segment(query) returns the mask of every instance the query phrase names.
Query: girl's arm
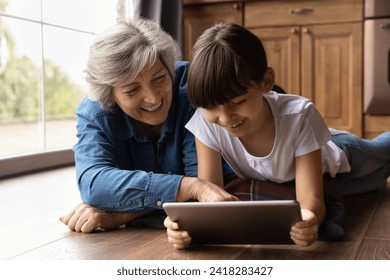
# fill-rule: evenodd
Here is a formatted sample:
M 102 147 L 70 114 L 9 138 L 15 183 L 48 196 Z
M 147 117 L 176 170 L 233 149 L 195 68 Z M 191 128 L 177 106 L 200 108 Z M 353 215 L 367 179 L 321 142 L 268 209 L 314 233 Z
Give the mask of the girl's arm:
M 183 179 L 177 197 L 178 201 L 184 201 L 189 198 L 188 194 L 199 188 L 198 195 L 192 195 L 192 198 L 196 197 L 200 201 L 212 201 L 235 200 L 236 198 L 226 192 L 223 188 L 223 178 L 222 163 L 220 153 L 208 147 L 197 139 L 195 140 L 198 160 L 198 179 L 185 177 Z M 167 228 L 168 241 L 177 249 L 185 249 L 191 242 L 191 237 L 187 231 L 180 230 L 178 223 L 176 221 L 172 221 L 169 216 L 165 219 L 164 224 Z M 187 185 L 187 180 L 193 180 L 193 183 Z
M 317 150 L 310 153 L 296 158 L 296 196 L 301 206 L 303 221 L 295 224 L 292 228 L 291 237 L 297 245 L 308 246 L 312 244 L 318 238 L 318 229 L 324 218 L 326 212 L 323 193 L 323 180 L 322 167 L 321 150 Z
M 223 173 L 221 157 L 220 153 L 212 149 L 205 145 L 196 138 L 195 140 L 197 153 L 198 163 L 198 178 L 207 180 L 223 188 Z
M 184 177 L 181 181 L 179 189 L 176 198 L 177 201 L 185 201 L 191 199 L 193 199 L 204 202 L 237 200 L 237 198 L 225 191 L 223 187 L 223 171 L 220 153 L 208 147 L 197 139 L 195 140 L 198 160 L 198 177 L 196 178 Z

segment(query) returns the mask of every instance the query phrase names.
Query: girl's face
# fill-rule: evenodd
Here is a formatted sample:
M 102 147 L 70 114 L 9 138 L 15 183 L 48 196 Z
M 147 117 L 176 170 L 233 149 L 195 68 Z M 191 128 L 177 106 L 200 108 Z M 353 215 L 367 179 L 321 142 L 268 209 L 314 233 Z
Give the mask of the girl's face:
M 141 72 L 129 85 L 122 87 L 113 87 L 112 98 L 117 105 L 128 115 L 138 121 L 151 125 L 160 125 L 166 120 L 172 100 L 172 81 L 168 71 L 159 58 L 152 67 Z
M 261 85 L 252 85 L 245 94 L 237 97 L 231 100 L 228 103 L 208 109 L 203 108 L 204 115 L 209 122 L 214 123 L 223 127 L 232 135 L 240 138 L 252 135 L 259 127 L 267 117 L 264 109 L 263 88 Z

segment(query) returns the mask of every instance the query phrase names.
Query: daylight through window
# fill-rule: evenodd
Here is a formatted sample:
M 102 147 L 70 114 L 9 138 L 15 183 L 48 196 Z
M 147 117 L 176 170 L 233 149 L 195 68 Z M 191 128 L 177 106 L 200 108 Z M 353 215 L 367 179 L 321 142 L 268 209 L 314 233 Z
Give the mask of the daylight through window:
M 89 46 L 93 35 L 115 23 L 117 1 L 85 0 L 0 0 L 0 159 L 25 154 L 72 148 L 76 141 L 76 121 L 74 112 L 79 102 L 86 94 L 86 87 L 83 76 Z

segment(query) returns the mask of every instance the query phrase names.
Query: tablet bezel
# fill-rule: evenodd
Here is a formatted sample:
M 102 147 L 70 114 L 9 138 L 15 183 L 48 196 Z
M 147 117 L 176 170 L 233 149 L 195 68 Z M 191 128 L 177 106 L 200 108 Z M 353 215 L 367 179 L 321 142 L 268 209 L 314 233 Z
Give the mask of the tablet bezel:
M 293 244 L 290 235 L 291 226 L 297 222 L 302 220 L 299 202 L 295 200 L 270 200 L 266 201 L 237 201 L 215 202 L 182 202 L 164 203 L 163 208 L 172 221 L 177 221 L 181 229 L 188 231 L 192 238 L 192 244 Z

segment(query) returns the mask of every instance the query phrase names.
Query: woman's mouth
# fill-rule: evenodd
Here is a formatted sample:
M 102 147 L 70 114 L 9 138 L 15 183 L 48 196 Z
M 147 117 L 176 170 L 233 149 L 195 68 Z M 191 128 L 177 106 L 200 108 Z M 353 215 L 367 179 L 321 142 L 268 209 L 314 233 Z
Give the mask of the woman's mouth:
M 154 112 L 158 110 L 162 105 L 162 101 L 159 102 L 161 103 L 156 104 L 151 106 L 141 107 L 141 109 L 146 111 L 149 112 Z

